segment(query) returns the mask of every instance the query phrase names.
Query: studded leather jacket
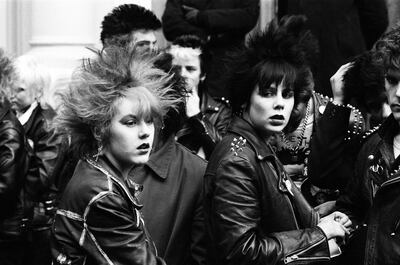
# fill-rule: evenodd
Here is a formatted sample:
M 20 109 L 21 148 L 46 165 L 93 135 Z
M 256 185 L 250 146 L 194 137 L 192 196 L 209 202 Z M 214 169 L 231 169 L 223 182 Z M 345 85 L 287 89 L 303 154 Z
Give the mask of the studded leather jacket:
M 235 117 L 228 128 L 227 134 L 217 146 L 210 159 L 206 170 L 204 187 L 205 199 L 204 206 L 207 231 L 210 239 L 208 254 L 210 264 L 223 264 L 227 265 L 236 264 L 287 264 L 299 262 L 308 263 L 315 261 L 330 260 L 327 238 L 317 225 L 319 218 L 318 214 L 311 208 L 284 170 L 282 165 L 275 155 L 270 146 L 262 139 L 248 122 L 239 117 Z
M 400 157 L 394 158 L 393 149 L 393 142 L 394 136 L 399 132 L 399 125 L 391 115 L 379 129 L 374 129 L 364 135 L 365 141 L 359 153 L 355 167 L 355 174 L 351 179 L 344 195 L 339 198 L 337 202 L 337 208 L 348 215 L 356 229 L 353 240 L 360 241 L 352 245 L 358 245 L 364 248 L 360 252 L 361 260 L 354 261 L 350 260 L 348 264 L 366 264 L 371 265 L 384 264 L 389 265 L 400 264 L 400 202 L 399 198 L 400 190 Z M 353 249 L 348 250 L 354 253 Z
M 0 188 L 0 241 L 13 239 L 13 237 L 20 236 L 22 232 L 23 220 L 27 210 L 25 207 L 24 194 L 24 190 L 25 180 L 29 165 L 29 159 L 27 147 L 27 143 L 25 139 L 23 127 L 15 116 L 8 107 L 3 107 L 0 102 Z
M 101 264 L 149 264 L 153 265 L 166 264 L 156 256 L 156 249 L 146 230 L 140 212 L 141 206 L 134 195 L 138 190 L 137 184 L 128 181 L 124 181 L 119 172 L 104 156 L 100 156 L 97 162 L 90 160 L 81 160 L 78 164 L 75 171 L 64 192 L 53 223 L 52 244 L 52 253 L 54 260 L 54 264 L 82 265 Z
M 223 97 L 218 99 L 215 99 L 205 93 L 202 97 L 201 112 L 194 116 L 189 118 L 184 124 L 182 128 L 176 133 L 177 141 L 192 151 L 196 153 L 202 147 L 205 154 L 205 159 L 208 160 L 217 143 L 221 140 L 226 131 L 228 125 L 231 119 L 231 110 L 229 100 Z

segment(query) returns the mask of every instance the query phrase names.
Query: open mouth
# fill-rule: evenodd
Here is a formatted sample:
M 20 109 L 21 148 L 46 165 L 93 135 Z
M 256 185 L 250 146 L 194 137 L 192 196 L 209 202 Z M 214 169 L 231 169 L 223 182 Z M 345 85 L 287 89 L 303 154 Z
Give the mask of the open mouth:
M 285 119 L 283 115 L 274 115 L 269 118 L 272 120 L 279 120 L 284 121 Z
M 144 143 L 142 144 L 138 147 L 136 148 L 140 150 L 145 150 L 150 148 L 150 145 L 148 143 Z

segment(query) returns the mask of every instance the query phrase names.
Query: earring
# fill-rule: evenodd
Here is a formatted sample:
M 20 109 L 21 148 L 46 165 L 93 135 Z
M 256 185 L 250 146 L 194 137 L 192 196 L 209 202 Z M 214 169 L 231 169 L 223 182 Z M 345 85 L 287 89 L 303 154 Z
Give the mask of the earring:
M 98 144 L 97 153 L 93 155 L 93 157 L 95 160 L 96 163 L 98 161 L 98 157 L 99 157 L 102 151 L 103 147 L 103 145 L 99 142 Z

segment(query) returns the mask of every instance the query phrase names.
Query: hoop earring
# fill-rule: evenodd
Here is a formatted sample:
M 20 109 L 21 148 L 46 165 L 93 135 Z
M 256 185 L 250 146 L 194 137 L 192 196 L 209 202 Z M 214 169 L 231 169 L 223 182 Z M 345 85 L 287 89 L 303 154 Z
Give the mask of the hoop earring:
M 99 142 L 98 144 L 97 153 L 93 155 L 93 157 L 96 163 L 98 161 L 98 157 L 100 156 L 103 149 L 103 145 Z

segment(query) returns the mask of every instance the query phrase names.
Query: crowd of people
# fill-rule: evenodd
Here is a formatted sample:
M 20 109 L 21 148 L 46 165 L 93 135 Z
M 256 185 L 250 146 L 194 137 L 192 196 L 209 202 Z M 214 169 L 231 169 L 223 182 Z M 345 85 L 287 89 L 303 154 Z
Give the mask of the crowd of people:
M 257 23 L 259 1 L 200 1 L 168 0 L 161 22 L 151 11 L 133 4 L 125 4 L 117 7 L 104 17 L 100 39 L 103 45 L 75 71 L 67 88 L 57 92 L 59 106 L 54 110 L 44 101 L 44 92 L 49 84 L 49 74 L 29 56 L 9 57 L 0 48 L 0 265 L 162 264 L 182 265 L 259 264 L 400 264 L 400 175 L 400 24 L 381 35 L 384 22 L 353 57 L 347 59 L 330 78 L 330 97 L 320 94 L 316 78 L 324 51 L 305 15 L 284 15 L 271 21 L 263 30 L 255 30 L 246 40 L 246 35 Z M 164 50 L 158 47 L 155 32 L 162 29 L 170 43 Z

